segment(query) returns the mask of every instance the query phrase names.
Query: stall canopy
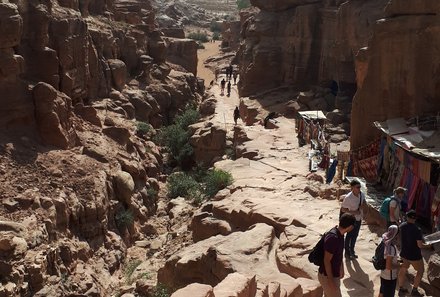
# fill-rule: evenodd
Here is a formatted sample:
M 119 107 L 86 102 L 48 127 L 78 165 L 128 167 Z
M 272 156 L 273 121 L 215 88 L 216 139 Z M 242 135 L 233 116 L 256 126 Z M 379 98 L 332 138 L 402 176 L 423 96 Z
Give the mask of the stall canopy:
M 313 111 L 304 111 L 298 112 L 301 117 L 305 119 L 312 120 L 325 120 L 327 119 L 323 112 L 320 110 L 317 110 Z
M 397 142 L 401 147 L 413 153 L 429 159 L 440 164 L 440 132 L 437 130 L 423 130 L 414 125 L 408 125 L 406 121 L 402 118 L 398 118 L 396 119 L 392 119 L 382 122 L 375 122 L 374 124 L 377 128 Z M 434 128 L 432 124 L 432 128 Z

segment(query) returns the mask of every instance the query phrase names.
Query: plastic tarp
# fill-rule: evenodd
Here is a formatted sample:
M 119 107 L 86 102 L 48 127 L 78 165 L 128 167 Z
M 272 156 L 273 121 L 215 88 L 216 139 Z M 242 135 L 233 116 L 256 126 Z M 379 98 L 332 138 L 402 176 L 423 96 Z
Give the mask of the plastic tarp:
M 306 119 L 313 120 L 325 120 L 327 119 L 323 112 L 320 110 L 317 110 L 313 111 L 304 111 L 298 112 L 300 116 Z

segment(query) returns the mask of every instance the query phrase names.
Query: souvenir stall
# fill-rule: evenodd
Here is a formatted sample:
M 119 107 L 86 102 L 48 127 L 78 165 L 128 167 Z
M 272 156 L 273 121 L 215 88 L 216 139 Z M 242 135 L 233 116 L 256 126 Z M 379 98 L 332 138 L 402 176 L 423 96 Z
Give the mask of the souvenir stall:
M 321 168 L 327 170 L 330 160 L 330 149 L 329 144 L 326 139 L 324 130 L 327 119 L 323 112 L 319 110 L 309 111 L 298 112 L 298 116 L 296 119 L 296 127 L 297 135 L 300 146 L 310 144 L 311 148 L 308 155 L 309 161 L 309 171 L 314 172 Z
M 297 136 L 299 140 L 302 145 L 314 143 L 323 144 L 326 142 L 324 132 L 325 124 L 327 119 L 323 112 L 319 110 L 313 111 L 306 111 L 298 112 L 298 116 L 296 119 L 296 126 Z
M 415 209 L 420 220 L 424 225 L 429 226 L 436 230 L 440 224 L 440 202 L 439 174 L 440 148 L 440 133 L 437 129 L 437 120 L 419 119 L 405 120 L 401 118 L 384 121 L 386 122 L 375 122 L 375 126 L 382 132 L 382 138 L 374 145 L 370 146 L 372 156 L 373 150 L 377 150 L 376 163 L 376 179 L 389 189 L 390 191 L 399 186 L 409 189 L 404 199 L 407 205 L 408 209 Z M 368 168 L 367 174 L 372 178 L 374 177 L 372 161 Z M 364 168 L 359 164 L 360 170 Z

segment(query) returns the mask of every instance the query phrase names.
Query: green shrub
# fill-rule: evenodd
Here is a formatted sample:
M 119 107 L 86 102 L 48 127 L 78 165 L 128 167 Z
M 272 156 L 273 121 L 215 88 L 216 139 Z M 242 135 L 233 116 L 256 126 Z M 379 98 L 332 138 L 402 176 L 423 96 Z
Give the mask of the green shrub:
M 212 38 L 214 40 L 220 40 L 221 34 L 218 32 L 214 32 Z
M 214 197 L 217 193 L 219 191 L 225 188 L 231 184 L 232 184 L 233 180 L 232 175 L 228 172 L 218 169 L 213 169 L 209 171 L 205 179 L 205 193 L 209 198 Z
M 198 31 L 196 32 L 192 32 L 188 34 L 188 38 L 205 43 L 209 41 L 208 34 L 206 32 Z
M 123 273 L 126 280 L 127 284 L 131 284 L 133 283 L 132 276 L 137 267 L 142 263 L 142 261 L 137 259 L 136 260 L 132 260 L 125 264 L 123 268 Z
M 213 21 L 210 26 L 210 30 L 215 33 L 218 33 L 222 31 L 221 24 L 218 22 Z
M 159 192 L 154 189 L 155 188 L 150 188 L 147 190 L 147 194 L 148 198 L 153 199 L 157 197 L 158 193 Z
M 248 0 L 237 0 L 236 3 L 237 1 L 237 6 L 239 10 L 244 9 L 250 7 L 250 1 Z
M 164 285 L 159 283 L 154 289 L 153 292 L 152 297 L 170 297 L 170 290 Z
M 178 172 L 169 176 L 167 181 L 167 185 L 168 195 L 170 198 L 183 197 L 190 199 L 192 194 L 193 196 L 199 188 L 200 190 L 200 184 L 190 175 L 182 172 Z
M 203 192 L 201 187 L 196 187 L 198 188 L 191 188 L 188 193 L 188 197 L 186 197 L 192 201 L 194 205 L 198 206 L 199 205 L 205 200 L 205 196 Z
M 136 132 L 140 134 L 140 135 L 144 135 L 148 133 L 151 129 L 151 127 L 148 123 L 139 121 L 140 122 L 136 122 Z
M 193 150 L 189 142 L 190 136 L 188 132 L 180 126 L 175 124 L 162 128 L 159 134 L 159 143 L 166 148 L 169 153 L 171 158 L 179 164 L 181 164 L 184 159 L 192 156 Z
M 164 146 L 170 155 L 171 161 L 175 162 L 181 166 L 184 162 L 192 157 L 193 153 L 193 149 L 189 142 L 191 136 L 188 130 L 188 126 L 193 124 L 200 118 L 200 114 L 196 109 L 192 108 L 187 108 L 183 113 L 175 118 L 175 123 L 169 126 L 162 128 L 159 132 L 156 138 L 157 142 L 161 145 Z
M 133 224 L 134 220 L 134 216 L 132 212 L 129 210 L 123 210 L 119 212 L 118 212 L 115 217 L 115 220 L 118 228 L 122 229 L 127 227 Z
M 177 116 L 175 119 L 175 123 L 184 129 L 186 129 L 191 125 L 195 123 L 199 120 L 200 116 L 200 114 L 198 110 L 190 107 L 190 108 L 185 109 L 182 114 Z

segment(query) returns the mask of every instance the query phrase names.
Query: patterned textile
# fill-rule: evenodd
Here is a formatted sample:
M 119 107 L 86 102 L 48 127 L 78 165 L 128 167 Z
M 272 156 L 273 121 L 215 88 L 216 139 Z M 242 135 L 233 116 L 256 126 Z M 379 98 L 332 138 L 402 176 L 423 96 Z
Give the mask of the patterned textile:
M 377 168 L 378 156 L 374 156 L 357 162 L 361 173 L 364 178 L 369 181 L 373 181 L 377 179 Z

